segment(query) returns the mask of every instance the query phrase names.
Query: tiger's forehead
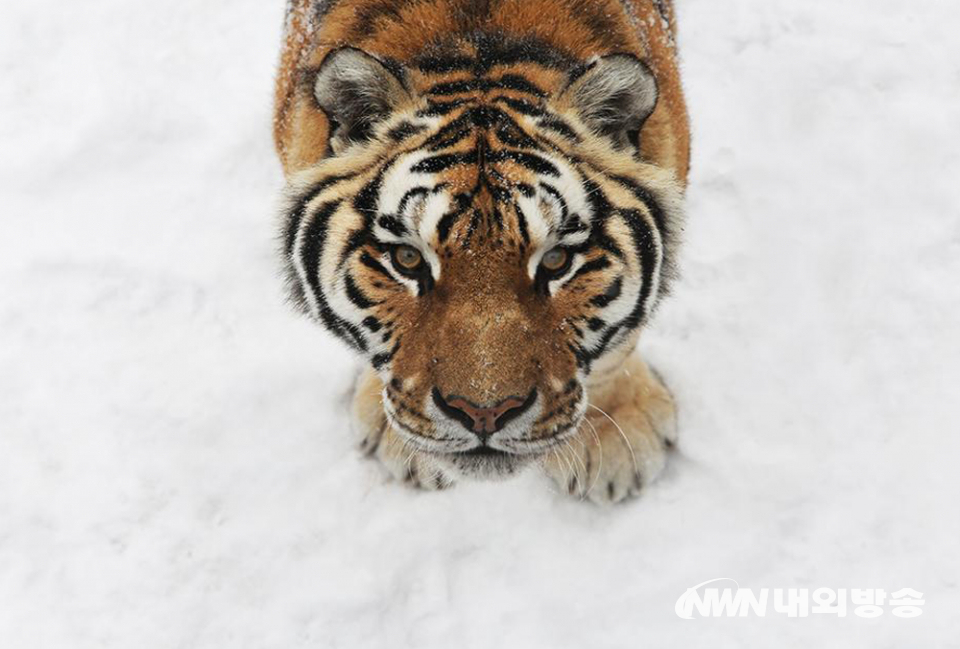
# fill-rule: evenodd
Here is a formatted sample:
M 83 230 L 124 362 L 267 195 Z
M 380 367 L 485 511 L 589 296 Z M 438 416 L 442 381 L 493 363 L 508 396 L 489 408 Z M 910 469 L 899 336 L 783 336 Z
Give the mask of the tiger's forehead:
M 423 101 L 414 115 L 395 129 L 416 134 L 416 146 L 392 160 L 382 174 L 378 210 L 387 231 L 414 233 L 426 243 L 437 248 L 457 243 L 466 248 L 483 240 L 532 248 L 557 241 L 563 228 L 572 229 L 590 221 L 591 212 L 582 177 L 575 164 L 544 136 L 544 123 L 555 128 L 558 121 L 546 102 L 569 77 L 560 68 L 533 62 L 483 64 L 467 42 L 459 59 L 447 56 L 444 61 L 461 61 L 440 70 L 430 70 L 429 58 L 420 64 L 412 78 Z
M 465 135 L 455 151 L 420 149 L 399 156 L 383 172 L 377 206 L 379 235 L 388 240 L 399 240 L 413 236 L 436 249 L 451 246 L 471 247 L 485 241 L 523 249 L 555 244 L 585 229 L 594 215 L 581 175 L 572 162 L 555 152 L 540 150 L 523 151 L 501 148 L 482 131 L 476 130 Z

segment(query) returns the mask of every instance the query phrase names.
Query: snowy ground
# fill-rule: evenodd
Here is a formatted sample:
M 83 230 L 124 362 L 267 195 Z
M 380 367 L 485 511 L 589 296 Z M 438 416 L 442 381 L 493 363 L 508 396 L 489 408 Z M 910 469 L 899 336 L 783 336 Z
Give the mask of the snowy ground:
M 344 406 L 354 362 L 339 343 L 284 308 L 272 256 L 274 198 L 282 180 L 269 141 L 272 81 L 283 11 L 280 0 L 3 2 L 0 8 L 0 510 L 0 645 L 3 649 L 401 647 L 960 647 L 960 479 L 957 475 L 960 359 L 960 3 L 941 1 L 684 0 L 680 6 L 682 44 L 695 136 L 685 277 L 643 344 L 682 402 L 682 450 L 663 480 L 637 503 L 603 511 L 556 494 L 533 473 L 504 484 L 468 484 L 435 496 L 418 494 L 391 483 L 353 451 Z M 925 594 L 924 615 L 913 620 L 827 616 L 680 620 L 673 607 L 685 588 L 716 577 L 733 577 L 745 588 L 912 588 Z

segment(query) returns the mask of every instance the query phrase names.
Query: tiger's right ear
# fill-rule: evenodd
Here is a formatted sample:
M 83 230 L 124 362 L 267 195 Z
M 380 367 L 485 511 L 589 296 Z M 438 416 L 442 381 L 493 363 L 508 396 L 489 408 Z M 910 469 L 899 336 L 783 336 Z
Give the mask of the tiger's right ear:
M 335 154 L 351 143 L 369 140 L 375 125 L 390 115 L 393 109 L 410 98 L 398 76 L 377 59 L 356 48 L 344 47 L 328 54 L 321 65 L 314 83 L 314 97 L 330 121 L 330 137 Z

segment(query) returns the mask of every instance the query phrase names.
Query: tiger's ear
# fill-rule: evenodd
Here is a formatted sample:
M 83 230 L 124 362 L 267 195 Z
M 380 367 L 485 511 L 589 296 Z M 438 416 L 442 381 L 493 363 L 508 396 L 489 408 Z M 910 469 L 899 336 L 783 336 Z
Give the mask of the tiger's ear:
M 373 127 L 388 116 L 394 108 L 410 98 L 400 79 L 379 60 L 357 49 L 345 47 L 329 53 L 321 64 L 314 83 L 314 97 L 330 121 L 330 135 L 332 148 L 337 152 L 352 142 L 367 141 L 372 135 Z
M 599 58 L 578 78 L 574 80 L 566 91 L 584 123 L 596 132 L 611 139 L 620 147 L 632 146 L 639 147 L 639 133 L 645 122 L 653 112 L 658 100 L 658 88 L 654 74 L 642 61 L 630 55 L 617 54 Z

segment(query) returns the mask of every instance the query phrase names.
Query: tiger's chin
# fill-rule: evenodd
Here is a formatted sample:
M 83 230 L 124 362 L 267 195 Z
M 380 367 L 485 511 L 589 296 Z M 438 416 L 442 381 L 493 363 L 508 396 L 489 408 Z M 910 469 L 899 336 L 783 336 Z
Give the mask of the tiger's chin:
M 502 480 L 514 476 L 534 461 L 539 456 L 527 454 L 520 455 L 484 446 L 465 451 L 453 453 L 434 454 L 438 463 L 446 467 L 460 477 L 475 480 Z

